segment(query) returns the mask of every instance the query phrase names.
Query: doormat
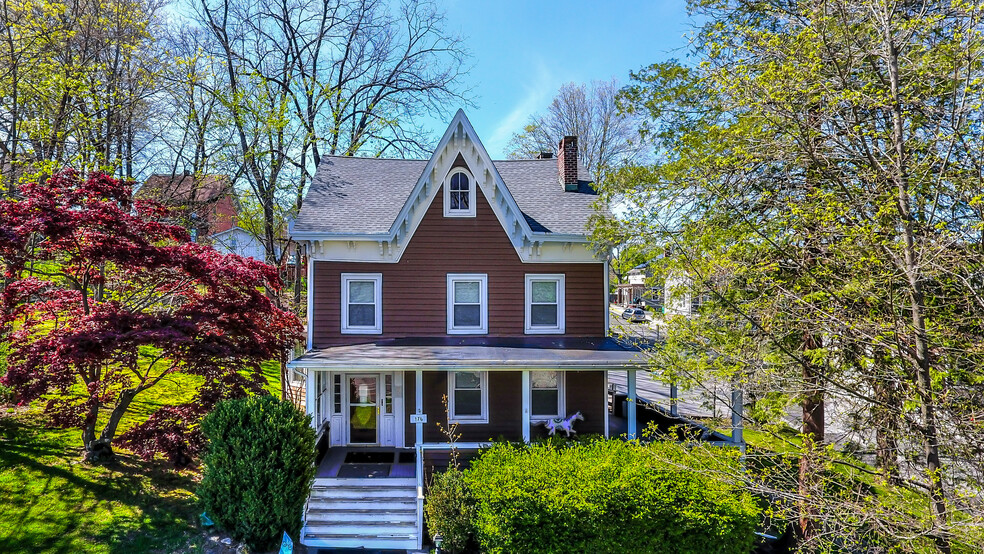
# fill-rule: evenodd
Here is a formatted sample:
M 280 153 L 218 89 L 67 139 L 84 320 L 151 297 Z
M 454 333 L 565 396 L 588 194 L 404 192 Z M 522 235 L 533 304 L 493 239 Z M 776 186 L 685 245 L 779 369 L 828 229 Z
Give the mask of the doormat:
M 362 478 L 385 477 L 389 477 L 391 465 L 387 464 L 352 464 L 346 463 L 341 466 L 336 477 L 343 478 Z
M 390 464 L 394 462 L 395 452 L 367 452 L 353 451 L 347 453 L 343 462 L 345 464 Z

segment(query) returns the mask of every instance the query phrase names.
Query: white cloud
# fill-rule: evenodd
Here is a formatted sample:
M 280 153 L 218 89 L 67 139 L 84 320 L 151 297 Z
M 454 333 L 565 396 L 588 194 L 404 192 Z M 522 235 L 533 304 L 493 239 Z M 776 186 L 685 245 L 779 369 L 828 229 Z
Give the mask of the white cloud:
M 527 82 L 523 88 L 524 94 L 514 105 L 507 115 L 505 115 L 485 142 L 487 148 L 497 159 L 496 152 L 506 155 L 506 146 L 513 133 L 520 131 L 532 113 L 545 109 L 560 86 L 557 77 L 553 75 L 543 58 L 538 58 L 535 63 L 534 74 Z

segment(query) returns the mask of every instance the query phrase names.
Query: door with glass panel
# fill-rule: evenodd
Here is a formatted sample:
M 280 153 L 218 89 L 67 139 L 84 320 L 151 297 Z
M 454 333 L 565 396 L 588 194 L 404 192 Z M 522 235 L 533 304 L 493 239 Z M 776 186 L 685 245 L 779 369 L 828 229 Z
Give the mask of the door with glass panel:
M 378 444 L 379 415 L 378 394 L 378 375 L 348 375 L 347 379 L 348 383 L 348 418 L 349 444 Z

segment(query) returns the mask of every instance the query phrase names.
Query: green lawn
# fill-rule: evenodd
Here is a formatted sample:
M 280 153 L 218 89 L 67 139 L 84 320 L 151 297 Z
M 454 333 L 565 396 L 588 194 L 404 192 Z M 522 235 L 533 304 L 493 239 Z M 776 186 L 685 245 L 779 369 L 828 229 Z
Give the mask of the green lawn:
M 201 552 L 201 536 L 197 526 L 198 511 L 193 493 L 197 474 L 194 470 L 175 471 L 163 460 L 145 462 L 122 451 L 118 461 L 105 467 L 81 464 L 81 443 L 79 430 L 47 429 L 38 405 L 27 409 L 0 407 L 0 553 L 71 552 Z M 121 426 L 121 431 L 139 422 L 160 405 L 187 401 L 192 395 L 190 378 L 183 375 L 142 393 Z M 279 396 L 279 366 L 275 363 L 264 366 L 271 392 Z

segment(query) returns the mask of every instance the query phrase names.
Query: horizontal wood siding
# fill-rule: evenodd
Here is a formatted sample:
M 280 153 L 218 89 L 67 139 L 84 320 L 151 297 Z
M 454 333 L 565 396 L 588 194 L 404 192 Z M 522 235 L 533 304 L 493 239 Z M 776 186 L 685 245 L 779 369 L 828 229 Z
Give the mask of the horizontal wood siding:
M 524 336 L 525 292 L 525 273 L 565 273 L 566 305 L 566 336 L 604 337 L 606 312 L 603 263 L 539 264 L 522 262 L 483 195 L 477 194 L 476 218 L 444 218 L 443 213 L 443 194 L 439 191 L 407 247 L 400 263 L 314 262 L 314 324 L 313 341 L 316 348 L 347 344 L 356 344 L 383 338 L 447 336 L 447 273 L 483 273 L 488 275 L 489 319 L 489 336 Z M 340 330 L 341 304 L 340 290 L 342 273 L 382 273 L 383 335 L 341 335 Z
M 607 390 L 603 371 L 567 371 L 565 375 L 565 390 L 566 416 L 580 411 L 585 420 L 574 422 L 574 429 L 577 435 L 599 434 L 604 436 L 605 428 L 605 411 L 607 411 Z M 535 439 L 549 437 L 549 432 L 543 423 L 534 423 L 531 428 L 531 437 Z M 560 436 L 566 436 L 563 432 L 558 431 Z
M 461 442 L 486 442 L 502 438 L 514 441 L 522 441 L 522 373 L 518 371 L 491 371 L 489 375 L 489 424 L 466 424 L 457 426 Z M 577 434 L 605 434 L 605 413 L 607 406 L 605 377 L 603 371 L 568 371 L 566 375 L 566 387 L 565 400 L 568 415 L 580 410 L 585 419 L 575 423 Z M 439 430 L 438 423 L 447 427 L 447 418 L 443 399 L 448 393 L 447 372 L 423 372 L 423 408 L 428 417 L 428 423 L 424 425 L 424 442 L 447 442 L 447 436 Z M 410 414 L 415 413 L 415 373 L 407 370 L 404 381 L 405 403 L 408 422 Z M 407 448 L 415 444 L 415 425 L 407 423 L 405 437 Z M 548 436 L 543 424 L 532 424 L 531 431 L 533 438 Z
M 488 372 L 489 424 L 460 424 L 457 429 L 460 442 L 484 442 L 504 438 L 508 440 L 522 440 L 521 405 L 521 372 L 511 371 Z M 448 438 L 437 426 L 438 421 L 447 428 L 447 417 L 443 399 L 448 393 L 447 372 L 425 372 L 423 376 L 424 390 L 424 410 L 428 415 L 428 422 L 424 427 L 424 442 L 447 442 Z
M 576 422 L 574 427 L 578 434 L 596 434 L 605 435 L 605 417 L 607 410 L 607 385 L 604 371 L 572 371 L 566 373 L 566 410 L 568 415 L 580 410 L 585 420 Z

